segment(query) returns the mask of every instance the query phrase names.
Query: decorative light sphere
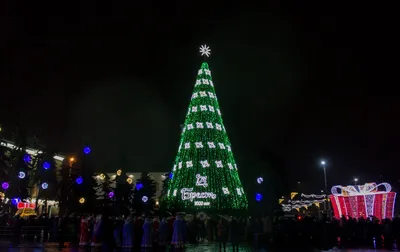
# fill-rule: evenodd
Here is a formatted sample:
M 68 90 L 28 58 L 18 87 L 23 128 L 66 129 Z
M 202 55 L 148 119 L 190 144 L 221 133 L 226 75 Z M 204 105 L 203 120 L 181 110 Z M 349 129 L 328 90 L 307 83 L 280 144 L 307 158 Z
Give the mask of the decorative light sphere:
M 257 193 L 255 198 L 257 202 L 258 201 L 261 201 L 263 197 L 262 194 L 258 193 Z
M 118 176 L 121 176 L 122 172 L 122 170 L 120 169 L 118 170 L 116 171 L 118 172 L 116 172 Z
M 145 204 L 148 200 L 148 197 L 147 196 L 144 196 L 143 195 L 142 200 Z
M 91 151 L 90 147 L 86 146 L 83 150 L 83 151 L 86 155 L 90 153 Z
M 81 197 L 79 200 L 79 202 L 80 204 L 84 204 L 85 202 L 85 198 Z
M 41 184 L 42 189 L 46 190 L 48 187 L 48 183 L 45 182 Z
M 23 160 L 28 163 L 31 162 L 32 158 L 31 159 L 31 155 L 27 154 L 24 154 Z
M 170 173 L 169 175 L 169 179 L 173 179 L 173 173 Z
M 42 165 L 45 170 L 49 169 L 51 167 L 50 163 L 46 161 L 47 162 L 42 163 L 44 164 Z
M 7 190 L 9 187 L 9 183 L 7 182 L 3 182 L 2 184 L 2 188 L 5 190 Z
M 76 180 L 76 182 L 79 186 L 80 185 L 83 183 L 83 178 L 82 177 L 78 177 Z
M 325 165 L 326 163 L 323 159 L 321 162 L 321 165 Z
M 139 190 L 141 190 L 143 188 L 143 184 L 141 183 L 137 183 L 136 185 L 136 189 Z
M 100 174 L 99 177 L 99 179 L 103 180 L 107 177 L 103 174 Z
M 26 177 L 26 173 L 22 171 L 21 170 L 18 174 L 18 178 L 23 179 Z
M 132 184 L 133 182 L 132 178 L 128 177 L 126 181 L 127 181 L 128 184 Z
M 11 201 L 12 204 L 15 205 L 16 205 L 21 201 L 20 198 L 13 198 Z
M 263 183 L 263 179 L 264 178 L 260 177 L 258 178 L 257 179 L 257 183 L 259 184 Z
M 112 191 L 108 193 L 108 196 L 109 198 L 113 198 L 115 194 L 114 195 L 114 191 L 113 193 Z

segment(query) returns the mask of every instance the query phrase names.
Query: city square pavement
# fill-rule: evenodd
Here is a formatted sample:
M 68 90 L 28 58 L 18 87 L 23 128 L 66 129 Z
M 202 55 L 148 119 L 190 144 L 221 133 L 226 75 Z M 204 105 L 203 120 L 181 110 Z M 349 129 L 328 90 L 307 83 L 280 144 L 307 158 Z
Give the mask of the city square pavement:
M 46 246 L 27 244 L 19 245 L 18 247 L 4 246 L 0 247 L 0 252 L 39 252 L 44 251 L 53 252 L 60 251 L 55 244 L 47 244 Z M 181 250 L 173 251 L 169 249 L 167 250 L 158 250 L 148 249 L 136 251 L 130 250 L 114 250 L 117 251 L 126 252 L 130 251 L 135 252 L 219 252 L 219 248 L 217 244 L 202 244 L 197 246 L 190 245 L 185 248 L 185 250 Z M 309 250 L 305 251 L 304 249 L 281 249 L 271 250 L 257 249 L 253 249 L 246 245 L 242 245 L 239 250 L 239 252 L 272 252 L 276 251 L 283 252 L 287 251 L 288 252 L 292 251 L 294 252 L 298 251 L 305 252 L 316 252 L 321 250 Z M 333 249 L 328 251 L 337 252 L 368 252 L 379 251 L 383 252 L 388 250 L 359 249 L 355 249 L 333 250 Z M 85 252 L 87 251 L 94 252 L 96 251 L 107 252 L 103 250 L 94 250 L 74 248 L 66 248 L 61 251 L 68 252 Z M 232 251 L 232 247 L 228 246 L 226 252 Z

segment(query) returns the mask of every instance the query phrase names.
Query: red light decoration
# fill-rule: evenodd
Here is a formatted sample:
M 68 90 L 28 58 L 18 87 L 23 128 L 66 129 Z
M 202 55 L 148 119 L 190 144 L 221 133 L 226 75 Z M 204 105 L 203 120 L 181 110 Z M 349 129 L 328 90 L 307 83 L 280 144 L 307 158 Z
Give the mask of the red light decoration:
M 391 192 L 392 187 L 387 183 L 375 184 L 377 183 L 367 183 L 364 185 L 334 186 L 331 190 L 332 194 L 330 198 L 333 208 L 335 217 L 339 218 L 343 215 L 355 218 L 366 218 L 370 216 L 374 216 L 379 219 L 393 218 L 396 194 L 395 192 Z M 385 190 L 378 190 L 383 187 Z
M 23 209 L 27 208 L 31 209 L 35 209 L 35 203 L 34 203 L 18 202 L 17 207 L 17 209 Z

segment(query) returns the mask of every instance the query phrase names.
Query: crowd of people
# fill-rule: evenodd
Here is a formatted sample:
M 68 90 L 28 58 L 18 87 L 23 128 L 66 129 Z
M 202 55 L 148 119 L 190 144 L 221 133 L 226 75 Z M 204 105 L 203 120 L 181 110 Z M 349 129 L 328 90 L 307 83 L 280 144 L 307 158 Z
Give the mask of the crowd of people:
M 78 216 L 73 214 L 67 217 L 57 218 L 48 218 L 44 216 L 32 218 L 17 218 L 4 215 L 0 218 L 0 226 L 12 226 L 14 242 L 18 242 L 21 227 L 29 225 L 46 228 L 40 229 L 35 237 L 41 235 L 44 242 L 58 242 L 60 247 L 74 245 L 84 247 L 99 248 L 103 251 L 116 248 L 131 250 L 135 248 L 173 248 L 177 250 L 183 249 L 185 244 L 218 243 L 220 251 L 228 250 L 238 251 L 240 245 L 244 243 L 273 250 L 278 250 L 284 248 L 315 248 L 328 249 L 336 247 L 355 248 L 381 248 L 392 249 L 397 247 L 397 241 L 400 241 L 400 218 L 389 219 L 381 221 L 373 218 L 363 219 L 343 218 L 339 219 L 317 218 L 309 216 L 262 218 L 236 218 L 218 215 L 210 216 L 194 216 L 178 213 L 174 216 L 164 217 L 150 216 L 120 216 L 94 215 Z

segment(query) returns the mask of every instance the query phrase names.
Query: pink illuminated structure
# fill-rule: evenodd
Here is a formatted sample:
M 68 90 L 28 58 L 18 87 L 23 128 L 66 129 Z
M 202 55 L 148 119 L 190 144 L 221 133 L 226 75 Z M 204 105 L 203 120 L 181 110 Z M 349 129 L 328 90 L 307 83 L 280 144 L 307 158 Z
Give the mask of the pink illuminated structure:
M 396 194 L 395 192 L 391 192 L 391 186 L 387 183 L 375 184 L 377 183 L 366 183 L 365 185 L 333 186 L 331 190 L 332 194 L 330 198 L 333 208 L 335 217 L 339 218 L 343 215 L 347 217 L 357 218 L 373 216 L 379 219 L 393 218 Z

